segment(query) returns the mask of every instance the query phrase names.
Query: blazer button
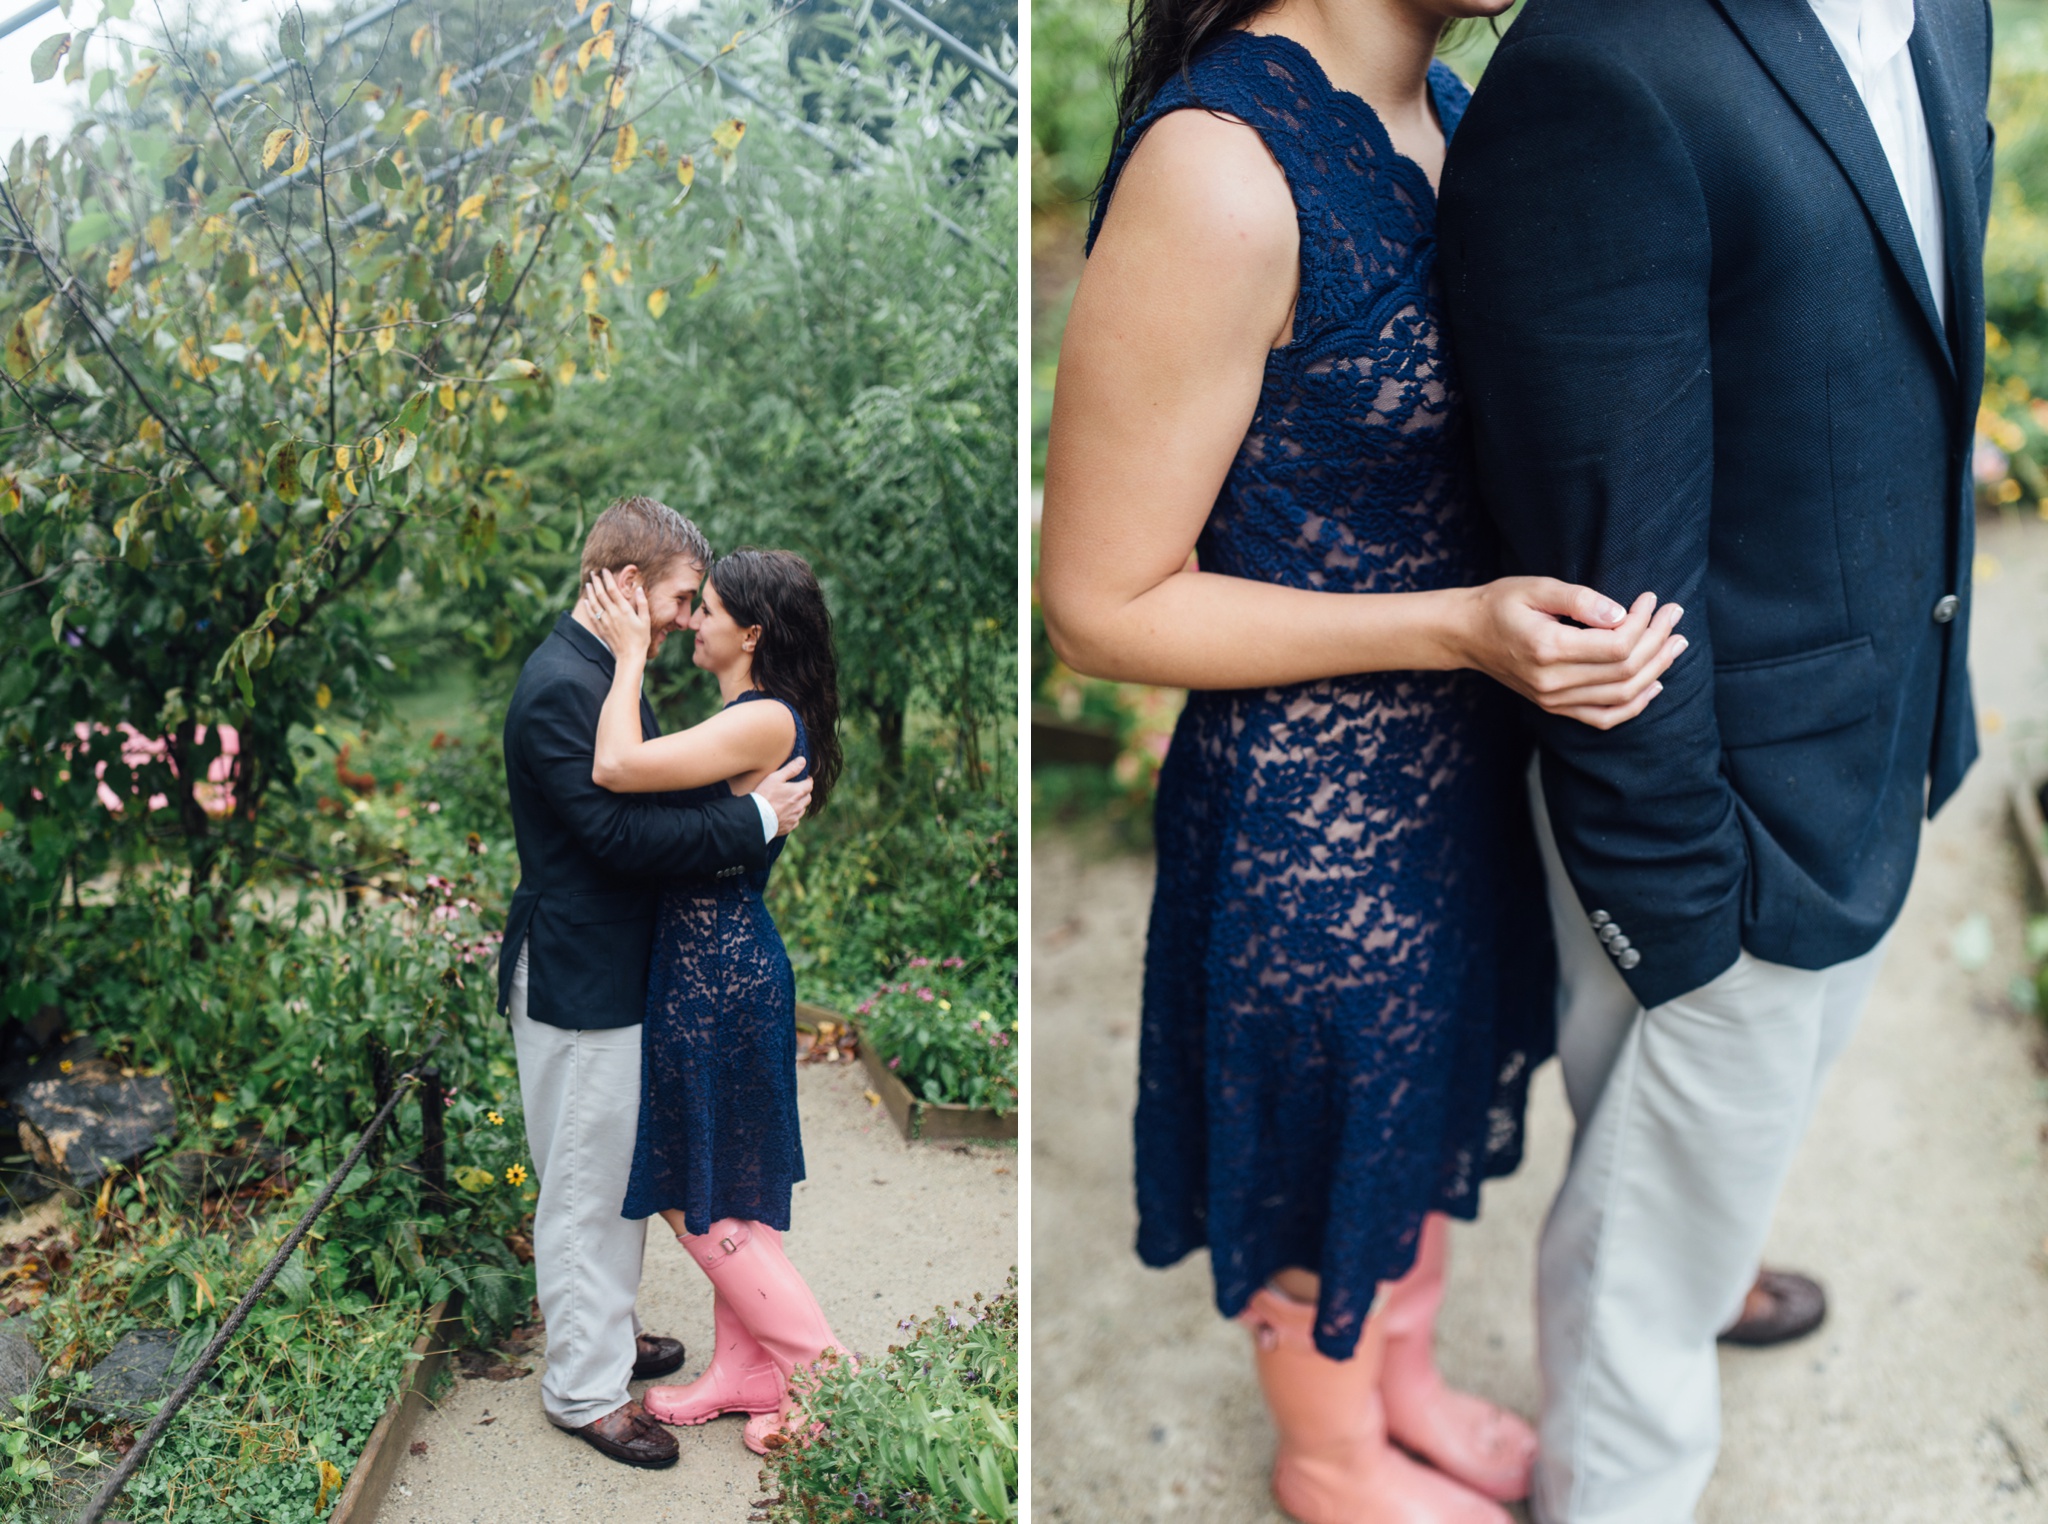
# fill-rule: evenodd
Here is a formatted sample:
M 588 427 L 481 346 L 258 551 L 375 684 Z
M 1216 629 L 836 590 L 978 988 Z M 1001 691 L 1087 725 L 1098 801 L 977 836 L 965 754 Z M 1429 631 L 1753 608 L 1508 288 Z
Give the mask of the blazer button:
M 1619 956 L 1631 950 L 1632 946 L 1630 939 L 1623 935 L 1615 938 L 1610 945 L 1610 951 Z
M 1947 624 L 1954 620 L 1960 608 L 1960 598 L 1954 594 L 1946 594 L 1939 599 L 1932 610 L 1932 621 L 1938 624 Z
M 1595 909 L 1589 917 L 1590 925 L 1596 929 L 1606 926 L 1612 919 L 1607 911 Z
M 1631 970 L 1638 966 L 1641 960 L 1641 955 L 1640 951 L 1631 947 L 1621 952 L 1617 959 L 1619 967 L 1624 970 Z
M 1599 939 L 1611 949 L 1623 937 L 1617 925 L 1610 922 L 1600 928 L 1598 932 Z

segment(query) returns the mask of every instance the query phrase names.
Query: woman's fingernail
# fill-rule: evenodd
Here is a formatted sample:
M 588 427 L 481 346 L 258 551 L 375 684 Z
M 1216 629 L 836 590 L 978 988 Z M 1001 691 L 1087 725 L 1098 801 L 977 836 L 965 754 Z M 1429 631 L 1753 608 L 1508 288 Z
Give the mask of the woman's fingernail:
M 1653 698 L 1661 693 L 1665 686 L 1659 681 L 1653 684 L 1649 691 L 1649 695 Z
M 1673 618 L 1674 623 L 1682 619 L 1684 612 L 1682 606 L 1676 605 L 1666 605 Z
M 1674 638 L 1674 654 L 1681 653 L 1689 647 L 1689 642 L 1684 636 L 1679 636 Z
M 1619 605 L 1611 601 L 1603 600 L 1597 610 L 1598 616 L 1607 623 L 1618 623 L 1626 617 L 1626 611 Z

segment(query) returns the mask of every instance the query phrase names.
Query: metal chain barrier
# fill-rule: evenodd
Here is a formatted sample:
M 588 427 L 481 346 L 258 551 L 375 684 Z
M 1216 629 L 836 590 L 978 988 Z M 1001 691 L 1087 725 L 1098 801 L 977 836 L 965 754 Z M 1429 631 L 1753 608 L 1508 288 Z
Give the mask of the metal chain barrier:
M 442 1110 L 445 1106 L 439 1072 L 421 1062 L 392 1082 L 381 1106 L 355 1144 L 194 1364 L 189 1368 L 156 1415 L 74 1524 L 101 1524 L 109 1507 L 139 1470 L 151 1450 L 228 1345 L 306 1235 L 375 1142 L 413 1085 L 422 1091 L 424 1147 L 421 1162 L 431 1200 L 445 1208 L 446 1192 Z M 427 1043 L 422 1060 L 441 1042 L 438 1032 Z

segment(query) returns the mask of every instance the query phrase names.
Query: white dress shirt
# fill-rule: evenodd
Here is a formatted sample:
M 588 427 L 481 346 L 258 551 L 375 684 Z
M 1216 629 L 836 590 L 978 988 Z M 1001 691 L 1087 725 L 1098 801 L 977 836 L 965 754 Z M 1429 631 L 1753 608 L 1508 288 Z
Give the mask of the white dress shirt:
M 1809 0 L 1859 93 L 1893 173 L 1919 249 L 1938 311 L 1946 323 L 1948 302 L 1942 194 L 1912 60 L 1907 45 L 1915 23 L 1915 0 Z

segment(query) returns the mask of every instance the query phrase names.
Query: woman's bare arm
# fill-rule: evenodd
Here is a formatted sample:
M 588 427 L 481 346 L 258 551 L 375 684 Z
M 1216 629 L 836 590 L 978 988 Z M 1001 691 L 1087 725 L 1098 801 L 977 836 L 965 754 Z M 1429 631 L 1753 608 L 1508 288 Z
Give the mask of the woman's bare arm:
M 1508 578 L 1481 587 L 1406 594 L 1331 594 L 1191 570 L 1190 554 L 1254 414 L 1269 350 L 1289 337 L 1299 278 L 1299 231 L 1284 176 L 1251 127 L 1201 111 L 1178 111 L 1156 122 L 1130 156 L 1076 293 L 1063 341 L 1047 462 L 1038 584 L 1048 634 L 1063 660 L 1080 671 L 1115 679 L 1208 689 L 1265 686 L 1368 671 L 1479 668 L 1547 707 L 1605 727 L 1631 717 L 1655 696 L 1657 677 L 1685 644 L 1670 632 L 1681 612 L 1645 593 L 1628 612 L 1596 591 L 1541 578 Z
M 643 793 L 687 789 L 723 781 L 752 782 L 784 761 L 795 743 L 794 721 L 780 703 L 756 702 L 734 705 L 685 730 L 646 741 L 642 736 L 638 704 L 650 634 L 645 599 L 639 588 L 616 592 L 599 582 L 585 596 L 604 613 L 608 644 L 613 646 L 616 673 L 600 713 L 592 769 L 593 782 L 614 793 Z

